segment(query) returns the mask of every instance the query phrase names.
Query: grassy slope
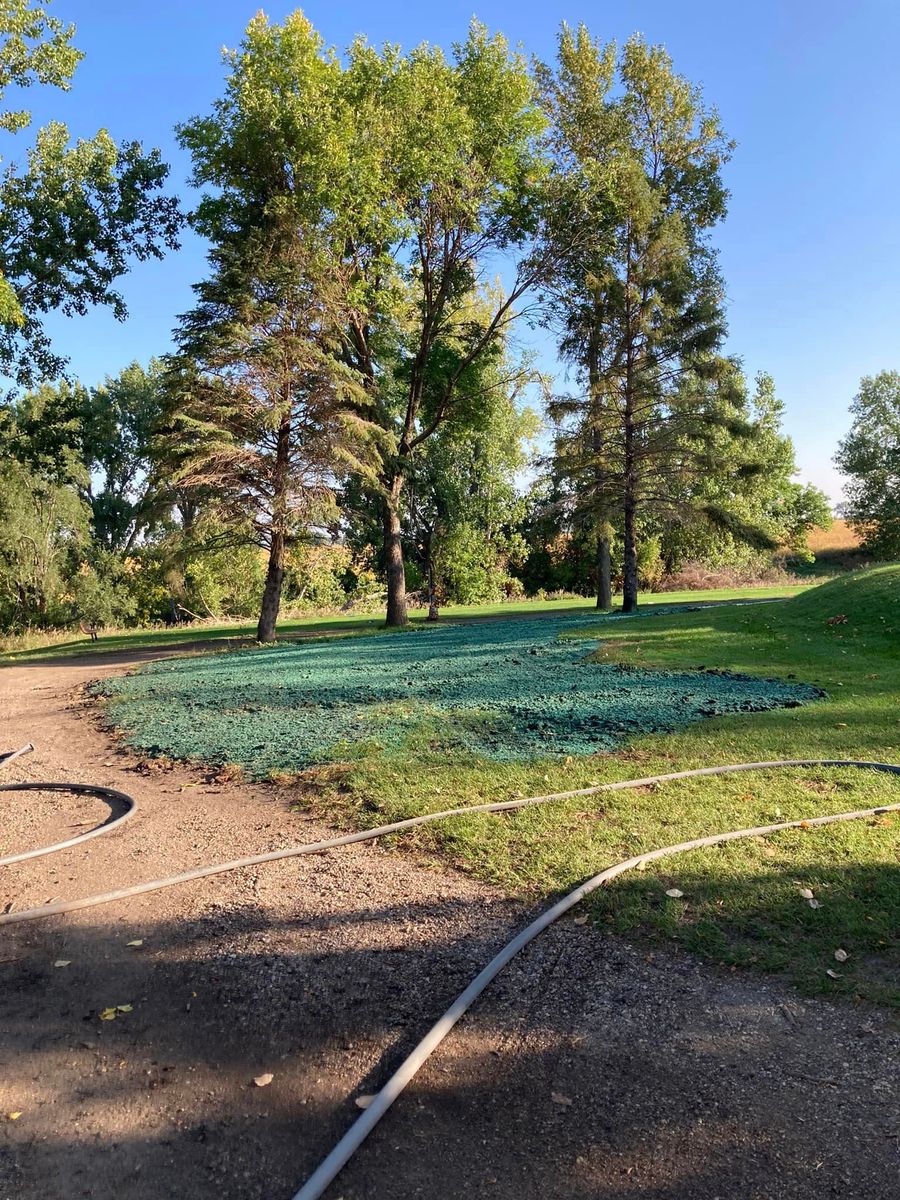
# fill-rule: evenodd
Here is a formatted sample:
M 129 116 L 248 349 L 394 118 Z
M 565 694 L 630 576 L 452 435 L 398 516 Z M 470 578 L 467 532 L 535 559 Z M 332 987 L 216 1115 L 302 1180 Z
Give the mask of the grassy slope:
M 578 787 L 597 782 L 718 763 L 801 757 L 896 759 L 900 726 L 900 567 L 842 577 L 781 605 L 723 608 L 621 624 L 597 653 L 600 658 L 672 668 L 721 667 L 762 675 L 793 676 L 826 687 L 828 700 L 802 708 L 706 721 L 678 735 L 643 738 L 624 753 L 530 766 L 448 762 L 436 728 L 414 735 L 402 754 L 355 763 L 328 807 L 348 821 L 361 824 L 455 804 Z M 718 963 L 784 972 L 808 992 L 846 993 L 900 1006 L 900 817 L 882 818 L 816 831 L 798 831 L 689 854 L 618 881 L 590 902 L 593 920 L 618 932 L 676 941 Z M 464 868 L 513 892 L 539 894 L 570 886 L 625 856 L 706 833 L 899 801 L 900 780 L 851 770 L 802 770 L 699 780 L 554 804 L 504 817 L 466 817 L 426 828 L 415 838 L 419 850 L 440 852 Z M 812 909 L 799 893 L 810 887 L 822 906 Z M 848 623 L 829 627 L 825 621 L 842 612 Z M 833 959 L 837 948 L 850 954 L 844 965 Z M 665 897 L 672 886 L 684 892 L 683 900 Z
M 229 648 L 237 643 L 245 643 L 255 638 L 256 623 L 196 624 L 167 629 L 157 627 L 101 634 L 95 644 L 89 638 L 67 634 L 35 635 L 26 647 L 19 648 L 11 637 L 6 648 L 0 640 L 0 666 L 94 653 L 133 650 L 176 649 L 181 645 L 209 644 L 210 648 Z M 361 613 L 344 615 L 317 615 L 280 621 L 278 629 L 279 637 L 284 639 L 328 633 L 371 633 L 384 629 L 382 616 Z M 589 611 L 594 606 L 592 600 L 528 600 L 494 605 L 450 606 L 442 610 L 442 619 L 464 620 L 498 616 Z M 643 598 L 643 603 L 679 603 L 751 598 L 780 598 L 797 594 L 802 587 L 781 585 L 759 588 L 739 588 L 662 594 Z M 410 616 L 414 623 L 424 622 L 427 610 L 416 610 Z

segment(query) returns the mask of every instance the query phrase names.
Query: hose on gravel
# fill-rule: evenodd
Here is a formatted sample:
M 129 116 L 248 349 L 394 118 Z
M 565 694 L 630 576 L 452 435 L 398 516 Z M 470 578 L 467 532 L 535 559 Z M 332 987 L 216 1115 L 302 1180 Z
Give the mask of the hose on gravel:
M 454 1001 L 402 1063 L 291 1200 L 318 1200 L 425 1062 L 492 981 L 520 950 L 597 888 L 628 871 L 661 858 L 697 849 L 798 828 L 807 829 L 899 811 L 899 804 L 724 832 L 653 850 L 621 862 L 592 877 L 561 898 L 506 944 Z M 0 926 L 71 912 L 242 868 L 324 851 L 393 834 L 434 821 L 472 813 L 512 811 L 532 805 L 698 777 L 714 776 L 753 770 L 800 768 L 858 768 L 900 775 L 900 765 L 859 760 L 780 760 L 709 767 L 596 785 L 585 788 L 509 801 L 448 809 L 325 840 L 186 871 L 173 876 L 72 901 L 63 901 L 20 912 L 0 915 Z M 71 841 L 1 861 L 7 862 L 41 853 L 49 853 L 107 831 L 114 823 L 110 822 Z M 49 787 L 55 790 L 83 790 L 107 794 L 112 790 L 62 784 L 11 785 L 3 790 Z M 135 812 L 134 801 L 127 797 L 132 806 L 125 816 Z
M 20 783 L 0 785 L 0 792 L 63 792 L 69 794 L 94 796 L 106 802 L 110 808 L 110 814 L 104 822 L 89 830 L 61 842 L 27 851 L 0 857 L 0 866 L 10 865 L 73 847 L 117 828 L 134 813 L 136 806 L 132 797 L 117 790 L 100 786 L 75 783 L 37 782 Z M 17 750 L 0 757 L 0 768 L 5 767 L 18 758 L 34 749 L 33 744 L 29 743 Z

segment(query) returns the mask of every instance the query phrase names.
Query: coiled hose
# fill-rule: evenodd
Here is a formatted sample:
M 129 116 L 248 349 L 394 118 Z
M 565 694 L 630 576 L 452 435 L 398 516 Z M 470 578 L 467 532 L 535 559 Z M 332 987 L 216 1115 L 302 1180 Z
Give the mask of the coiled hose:
M 626 872 L 656 860 L 688 851 L 796 828 L 812 828 L 900 811 L 900 803 L 874 808 L 725 832 L 650 851 L 619 863 L 595 875 L 556 902 L 505 945 L 459 995 L 398 1068 L 291 1200 L 318 1200 L 408 1084 L 456 1024 L 511 959 L 542 932 L 597 888 Z M 517 800 L 448 809 L 325 840 L 199 868 L 161 879 L 72 901 L 63 901 L 20 912 L 0 915 L 1 926 L 79 910 L 238 869 L 327 850 L 404 831 L 434 821 L 471 813 L 511 811 L 529 806 L 610 791 L 624 790 L 689 778 L 720 775 L 753 770 L 800 768 L 858 768 L 900 775 L 900 765 L 859 760 L 780 760 L 709 767 L 603 784 Z M 44 789 L 89 792 L 126 800 L 131 806 L 126 814 L 68 842 L 0 861 L 10 862 L 61 849 L 110 830 L 135 811 L 134 801 L 122 793 L 80 785 L 37 784 L 9 785 L 0 790 Z M 2 767 L 32 747 L 28 746 L 0 760 Z
M 106 820 L 92 829 L 61 842 L 27 851 L 0 857 L 0 866 L 8 865 L 57 852 L 77 845 L 108 832 L 119 826 L 134 813 L 136 806 L 134 800 L 125 793 L 105 787 L 73 783 L 29 782 L 24 783 L 0 785 L 0 792 L 52 791 L 72 794 L 96 796 L 109 804 L 110 814 Z M 11 762 L 34 749 L 30 742 L 22 747 L 0 757 L 0 767 L 7 767 Z

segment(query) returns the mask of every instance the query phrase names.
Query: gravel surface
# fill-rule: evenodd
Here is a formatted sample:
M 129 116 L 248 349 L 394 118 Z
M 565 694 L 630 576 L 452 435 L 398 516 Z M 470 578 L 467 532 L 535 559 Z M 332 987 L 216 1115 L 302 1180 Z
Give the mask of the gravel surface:
M 0 931 L 0 1200 L 287 1200 L 355 1117 L 354 1097 L 374 1091 L 436 1016 L 532 911 L 457 874 L 438 873 L 399 853 L 364 845 L 227 875 L 110 906 Z M 518 958 L 449 1038 L 327 1194 L 330 1200 L 427 1198 L 733 1200 L 845 1197 L 894 1200 L 900 1192 L 900 1034 L 895 1015 L 865 1007 L 802 1000 L 780 982 L 717 971 L 682 955 L 645 952 L 566 918 Z M 0 907 L 20 908 L 154 878 L 187 867 L 312 840 L 328 831 L 290 807 L 299 797 L 291 788 L 249 786 L 177 767 L 165 769 L 117 749 L 80 690 L 84 682 L 129 665 L 120 657 L 0 670 L 0 749 L 34 741 L 38 751 L 11 766 L 8 779 L 98 782 L 133 794 L 141 809 L 122 829 L 66 852 L 0 870 Z M 3 853 L 71 835 L 70 825 L 105 815 L 101 805 L 44 793 L 30 806 L 1 793 Z M 132 1007 L 105 1021 L 98 1014 L 114 1006 Z

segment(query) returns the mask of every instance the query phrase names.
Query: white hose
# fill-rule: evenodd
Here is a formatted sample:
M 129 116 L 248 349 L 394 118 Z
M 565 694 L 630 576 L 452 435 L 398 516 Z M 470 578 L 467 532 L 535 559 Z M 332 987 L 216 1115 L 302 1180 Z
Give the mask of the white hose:
M 77 845 L 108 832 L 119 826 L 134 813 L 136 806 L 134 800 L 125 793 L 105 787 L 73 783 L 37 782 L 0 785 L 0 792 L 49 791 L 95 796 L 107 802 L 111 810 L 110 816 L 104 822 L 90 830 L 58 843 L 6 856 L 0 858 L 0 867 L 57 852 Z M 0 757 L 0 768 L 4 768 L 21 756 L 32 751 L 34 747 L 29 743 L 16 750 Z M 123 806 L 124 810 L 115 816 L 116 805 Z
M 554 904 L 501 949 L 435 1023 L 297 1193 L 292 1200 L 317 1200 L 440 1043 L 499 973 L 517 953 L 592 891 L 627 871 L 660 858 L 695 849 L 796 828 L 809 828 L 900 811 L 900 803 L 863 810 L 786 822 L 716 834 L 648 852 L 619 863 L 590 878 Z M 396 833 L 433 821 L 472 813 L 511 811 L 531 805 L 697 777 L 776 768 L 834 768 L 851 767 L 900 774 L 899 765 L 855 760 L 780 760 L 702 768 L 598 785 L 585 788 L 503 802 L 456 808 L 427 814 L 346 835 L 191 870 L 173 876 L 72 901 L 63 901 L 16 913 L 0 914 L 0 925 L 13 924 L 90 907 L 246 867 L 319 852 Z M 108 830 L 112 822 L 69 842 L 12 858 L 51 852 Z M 50 785 L 62 789 L 81 789 L 83 785 Z M 45 787 L 49 785 L 11 785 L 15 787 Z
M 727 832 L 655 850 L 621 862 L 592 877 L 561 899 L 518 934 L 491 960 L 454 1001 L 407 1057 L 291 1200 L 318 1200 L 415 1075 L 460 1019 L 513 957 L 548 927 L 597 888 L 629 870 L 663 857 L 753 836 L 762 836 L 793 828 L 808 828 L 867 817 L 900 810 L 900 803 L 871 809 Z M 900 774 L 900 767 L 889 764 L 839 762 L 803 763 L 791 761 L 740 765 L 706 769 L 630 782 L 631 787 L 669 779 L 766 767 L 811 765 L 868 767 Z
M 702 768 L 637 779 L 594 785 L 586 788 L 507 801 L 460 807 L 426 814 L 328 839 L 192 869 L 167 877 L 74 900 L 64 900 L 13 913 L 0 914 L 0 926 L 18 923 L 71 912 L 120 900 L 244 868 L 325 851 L 401 832 L 430 822 L 468 814 L 511 811 L 530 806 L 608 791 L 622 790 L 694 777 L 780 767 L 856 767 L 900 773 L 900 766 L 871 762 L 840 760 L 782 760 L 777 761 Z M 113 829 L 116 823 L 110 822 L 69 843 L 26 853 L 25 857 L 46 853 Z M 118 797 L 123 797 L 131 802 L 130 816 L 136 809 L 135 801 L 121 793 L 113 793 Z M 26 785 L 35 787 L 40 786 L 67 787 L 71 785 Z

